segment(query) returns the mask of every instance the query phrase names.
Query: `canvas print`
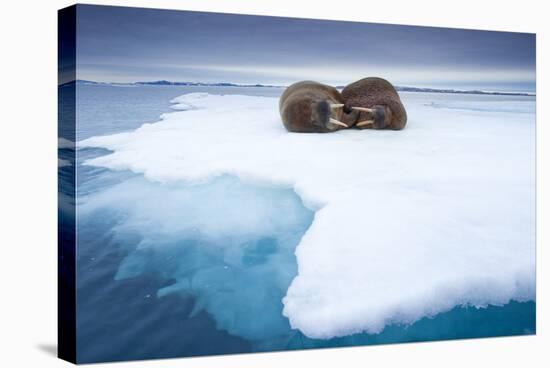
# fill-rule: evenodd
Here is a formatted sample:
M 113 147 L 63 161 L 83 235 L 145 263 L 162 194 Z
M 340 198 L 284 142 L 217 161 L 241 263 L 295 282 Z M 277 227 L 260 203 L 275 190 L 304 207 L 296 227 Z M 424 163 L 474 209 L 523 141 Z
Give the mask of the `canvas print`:
M 59 11 L 59 357 L 81 363 L 353 346 L 536 334 L 535 205 L 536 75 L 534 34 L 230 14 L 84 5 L 76 5 Z

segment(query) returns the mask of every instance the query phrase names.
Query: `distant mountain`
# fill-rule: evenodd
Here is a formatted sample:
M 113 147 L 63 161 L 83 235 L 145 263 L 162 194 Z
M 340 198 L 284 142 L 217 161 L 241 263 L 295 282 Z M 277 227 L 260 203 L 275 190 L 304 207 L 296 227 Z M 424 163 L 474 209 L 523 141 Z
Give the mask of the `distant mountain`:
M 77 83 L 88 84 L 98 85 L 99 84 L 110 84 L 112 83 L 100 82 L 91 81 L 89 80 L 85 80 L 77 79 L 76 81 Z
M 95 85 L 107 85 L 116 84 L 114 83 L 108 83 L 91 81 L 87 80 L 83 80 L 77 79 L 78 80 L 74 80 L 58 85 L 60 87 L 72 85 L 76 83 L 78 84 Z
M 401 86 L 397 86 L 396 89 L 397 91 L 408 92 L 413 92 L 436 93 L 443 93 L 466 94 L 494 95 L 517 96 L 535 96 L 535 93 L 517 92 L 507 92 L 493 91 L 471 90 L 464 90 L 444 89 L 424 88 Z
M 285 87 L 283 86 L 274 85 L 254 84 L 238 84 L 226 82 L 209 83 L 201 82 L 178 82 L 163 80 L 157 81 L 143 81 L 132 83 L 130 84 L 141 85 L 151 85 L 174 86 L 208 86 L 231 87 Z
M 208 83 L 204 82 L 178 82 L 165 80 L 151 81 L 142 81 L 127 83 L 120 83 L 98 82 L 87 80 L 76 80 L 59 85 L 64 86 L 73 83 L 92 85 L 135 86 L 143 85 L 160 86 L 196 86 L 219 87 L 259 87 L 280 88 L 284 88 L 287 86 L 278 85 L 256 84 L 239 84 L 227 82 Z M 514 96 L 536 96 L 536 93 L 518 92 L 483 91 L 481 90 L 464 90 L 446 89 L 424 88 L 404 86 L 396 86 L 396 91 L 407 92 L 440 93 L 463 94 L 491 95 Z M 339 89 L 342 89 L 346 86 L 335 86 Z

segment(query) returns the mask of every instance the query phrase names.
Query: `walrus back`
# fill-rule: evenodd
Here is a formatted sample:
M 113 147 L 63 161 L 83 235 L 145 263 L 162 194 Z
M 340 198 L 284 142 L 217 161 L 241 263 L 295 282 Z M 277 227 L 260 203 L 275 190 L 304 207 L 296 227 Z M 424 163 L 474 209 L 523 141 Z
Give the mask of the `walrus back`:
M 286 88 L 286 89 L 281 96 L 279 102 L 279 109 L 281 113 L 283 108 L 283 107 L 292 96 L 307 96 L 312 98 L 318 98 L 327 97 L 331 98 L 335 101 L 343 103 L 343 99 L 340 93 L 336 88 L 313 81 L 302 81 L 293 84 Z
M 395 99 L 400 100 L 399 96 L 396 90 L 391 83 L 384 79 L 375 77 L 368 77 L 355 82 L 345 87 L 342 92 L 343 98 L 347 101 L 355 101 L 359 100 L 363 103 L 371 105 L 386 103 Z

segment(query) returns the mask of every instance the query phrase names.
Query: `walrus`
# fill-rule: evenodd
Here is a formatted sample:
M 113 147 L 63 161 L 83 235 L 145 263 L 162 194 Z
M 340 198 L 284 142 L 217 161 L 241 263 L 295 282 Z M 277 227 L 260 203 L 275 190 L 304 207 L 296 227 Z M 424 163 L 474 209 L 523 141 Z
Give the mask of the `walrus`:
M 353 110 L 359 112 L 359 116 L 355 126 L 360 129 L 387 129 L 400 130 L 405 127 L 407 120 L 407 115 L 404 107 L 396 90 L 391 83 L 384 79 L 375 77 L 368 77 L 352 83 L 348 85 L 343 89 L 341 94 L 346 104 Z
M 293 84 L 287 88 L 281 96 L 279 102 L 279 110 L 281 118 L 286 129 L 291 132 L 318 133 L 330 132 L 342 129 L 347 128 L 355 122 L 357 114 L 345 106 L 343 97 L 336 88 L 313 81 L 302 81 Z

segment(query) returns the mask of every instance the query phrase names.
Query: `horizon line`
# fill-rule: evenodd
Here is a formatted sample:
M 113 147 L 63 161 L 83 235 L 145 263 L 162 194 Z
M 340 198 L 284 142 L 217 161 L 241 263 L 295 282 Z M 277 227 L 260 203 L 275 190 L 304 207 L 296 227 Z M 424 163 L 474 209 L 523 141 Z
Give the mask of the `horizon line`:
M 85 79 L 74 79 L 67 82 L 58 83 L 58 87 L 78 82 L 102 85 L 141 85 L 174 86 L 196 86 L 239 87 L 262 87 L 285 88 L 291 85 L 277 84 L 251 83 L 239 83 L 222 81 L 216 82 L 184 81 L 173 81 L 164 79 L 145 81 L 121 82 L 115 82 L 97 81 Z M 430 87 L 419 87 L 408 85 L 394 85 L 395 89 L 401 92 L 448 93 L 469 94 L 503 95 L 526 96 L 536 96 L 536 91 L 509 91 L 495 90 L 473 89 L 440 88 Z M 341 88 L 346 87 L 343 85 L 336 85 L 335 88 Z

